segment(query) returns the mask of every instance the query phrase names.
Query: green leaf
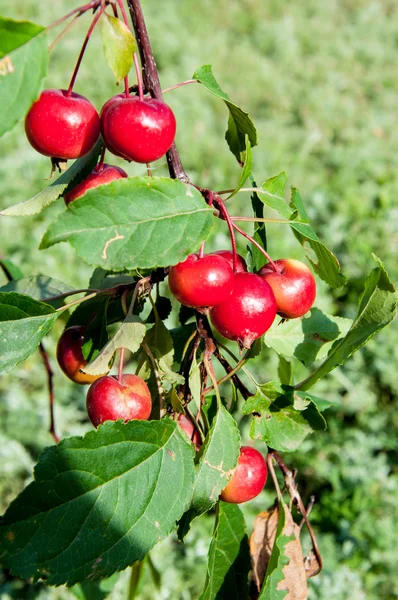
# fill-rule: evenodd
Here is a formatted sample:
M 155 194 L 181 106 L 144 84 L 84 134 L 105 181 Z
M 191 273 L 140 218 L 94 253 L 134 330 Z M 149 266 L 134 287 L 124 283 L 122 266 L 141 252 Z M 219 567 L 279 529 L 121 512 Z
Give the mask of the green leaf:
M 247 247 L 248 252 L 246 261 L 249 269 L 252 272 L 258 272 L 264 265 L 267 261 L 263 253 L 253 244 L 249 244 Z M 267 250 L 267 236 L 265 223 L 261 222 L 254 222 L 254 230 L 253 237 L 255 241 L 259 243 L 264 250 Z M 251 201 L 254 218 L 264 218 L 264 206 L 256 192 L 251 195 Z M 250 180 L 253 187 L 257 187 L 253 178 L 251 176 Z
M 42 339 L 49 331 L 60 314 L 47 304 L 43 303 L 24 295 L 13 292 L 0 292 L 0 373 L 8 372 L 34 352 Z
M 105 186 L 90 190 L 82 197 L 73 202 L 69 206 L 48 229 L 41 243 L 41 248 L 46 248 L 56 243 L 68 240 L 76 250 L 78 255 L 89 264 L 111 270 L 120 271 L 124 269 L 151 269 L 175 264 L 185 259 L 188 254 L 196 250 L 207 237 L 214 222 L 213 209 L 206 204 L 201 195 L 194 187 L 166 178 L 135 177 L 115 181 Z
M 180 537 L 184 537 L 187 533 L 191 524 L 194 519 L 212 508 L 217 501 L 221 492 L 226 486 L 232 475 L 232 471 L 236 466 L 240 450 L 240 437 L 236 422 L 223 405 L 217 403 L 217 411 L 212 421 L 210 429 L 200 451 L 194 490 L 190 509 L 181 521 L 179 533 Z
M 284 358 L 281 354 L 279 357 L 278 373 L 280 380 L 281 384 L 291 385 L 292 383 L 293 372 L 292 365 L 290 361 Z
M 12 262 L 6 259 L 0 259 L 0 265 L 6 276 L 8 280 L 13 280 L 23 278 L 23 274 L 21 270 Z M 0 288 L 3 292 L 2 288 Z
M 231 101 L 227 95 L 222 90 L 215 79 L 211 69 L 211 65 L 204 65 L 193 73 L 193 78 L 199 81 L 210 93 L 224 101 L 229 111 L 228 129 L 225 136 L 230 149 L 239 162 L 243 164 L 245 158 L 244 154 L 246 149 L 245 142 L 245 138 L 247 134 L 251 147 L 257 146 L 257 133 L 253 122 L 247 113 Z
M 324 314 L 319 308 L 312 308 L 310 312 L 304 318 L 274 322 L 272 326 L 264 337 L 264 342 L 267 347 L 271 348 L 281 355 L 288 358 L 295 357 L 307 366 L 312 365 L 315 360 L 324 358 L 327 354 L 335 340 L 345 335 L 352 324 L 352 320 Z
M 27 21 L 17 21 L 0 17 L 0 101 L 1 105 L 0 122 L 0 136 L 14 127 L 17 122 L 23 118 L 33 102 L 39 94 L 42 81 L 47 72 L 48 62 L 47 37 L 43 27 Z
M 289 452 L 296 450 L 308 435 L 314 431 L 326 429 L 326 423 L 317 406 L 309 396 L 299 397 L 294 394 L 294 388 L 274 382 L 270 382 L 258 388 L 257 393 L 246 401 L 242 408 L 243 414 L 258 413 L 253 418 L 250 432 L 252 439 L 260 439 L 275 450 Z
M 105 373 L 109 368 L 109 364 L 116 350 L 120 348 L 125 348 L 129 350 L 133 353 L 137 352 L 146 334 L 146 328 L 140 318 L 134 315 L 128 315 L 113 336 L 95 359 L 94 361 L 84 367 L 83 372 L 94 375 Z
M 220 501 L 217 510 L 215 526 L 211 543 L 209 548 L 207 572 L 205 588 L 199 600 L 241 600 L 248 597 L 248 574 L 251 568 L 248 539 L 246 533 L 246 526 L 242 512 L 237 505 L 226 503 Z
M 102 39 L 105 58 L 109 66 L 113 72 L 118 82 L 122 80 L 129 72 L 133 63 L 133 54 L 136 50 L 135 40 L 129 28 L 119 19 L 113 16 L 109 16 L 104 12 L 102 22 Z
M 365 280 L 363 292 L 360 299 L 356 316 L 349 330 L 344 338 L 336 341 L 329 351 L 326 359 L 311 375 L 295 387 L 300 390 L 307 390 L 319 380 L 338 366 L 344 363 L 349 357 L 366 343 L 371 337 L 390 323 L 396 314 L 397 302 L 397 294 L 394 287 L 382 262 L 374 254 L 373 256 L 379 266 L 374 269 Z
M 0 212 L 4 216 L 24 216 L 36 214 L 40 212 L 59 198 L 67 193 L 90 174 L 97 162 L 97 160 L 102 148 L 102 143 L 99 139 L 93 149 L 86 155 L 76 160 L 69 169 L 62 174 L 58 179 L 49 186 L 34 196 L 27 200 L 14 205 Z
M 269 207 L 275 210 L 285 219 L 289 221 L 294 221 L 290 225 L 297 239 L 305 248 L 309 245 L 316 256 L 319 262 L 313 261 L 307 251 L 307 256 L 318 276 L 333 287 L 338 287 L 345 284 L 346 280 L 341 273 L 339 262 L 335 256 L 321 241 L 313 230 L 311 226 L 299 193 L 296 188 L 292 188 L 292 194 L 290 206 L 285 202 L 284 195 L 287 178 L 285 173 L 281 172 L 279 175 L 267 179 L 261 187 L 262 192 L 257 192 L 260 199 Z
M 278 524 L 275 541 L 265 577 L 264 583 L 260 594 L 257 600 L 283 600 L 287 598 L 307 599 L 308 595 L 307 583 L 303 556 L 299 537 L 300 533 L 299 527 L 294 522 L 288 507 L 282 501 L 279 505 L 279 513 Z
M 0 287 L 0 292 L 15 292 L 29 296 L 34 299 L 46 302 L 56 308 L 63 305 L 65 299 L 60 299 L 52 301 L 51 297 L 70 292 L 73 292 L 73 288 L 62 282 L 45 275 L 36 275 L 38 276 L 22 277 L 18 279 L 14 279 L 4 286 Z
M 251 176 L 253 163 L 251 148 L 249 137 L 245 134 L 245 157 L 244 162 L 239 181 L 236 187 L 232 193 L 228 197 L 228 199 L 237 194 L 244 185 L 249 177 Z
M 143 558 L 154 545 L 169 534 L 189 503 L 194 479 L 193 449 L 186 436 L 171 419 L 159 421 L 108 422 L 81 438 L 69 438 L 44 451 L 35 470 L 35 479 L 10 506 L 5 515 L 0 530 L 0 557 L 3 565 L 15 575 L 24 578 L 43 579 L 50 585 L 72 584 L 88 579 L 93 580 L 109 576 Z
M 297 188 L 292 188 L 292 196 L 290 206 L 295 212 L 291 217 L 292 219 L 296 213 L 296 218 L 301 223 L 292 224 L 291 227 L 297 239 L 304 247 L 308 244 L 314 252 L 319 262 L 313 261 L 307 251 L 307 257 L 318 276 L 332 287 L 339 287 L 345 284 L 346 280 L 340 270 L 340 266 L 336 257 L 321 241 L 311 227 L 300 196 Z

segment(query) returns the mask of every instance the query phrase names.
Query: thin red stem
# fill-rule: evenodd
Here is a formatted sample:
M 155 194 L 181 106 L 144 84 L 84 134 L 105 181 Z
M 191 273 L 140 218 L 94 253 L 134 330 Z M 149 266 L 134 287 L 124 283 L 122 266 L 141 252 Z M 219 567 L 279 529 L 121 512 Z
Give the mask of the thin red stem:
M 252 244 L 256 246 L 259 250 L 265 256 L 269 262 L 269 263 L 273 269 L 276 273 L 280 273 L 280 271 L 274 262 L 269 255 L 259 243 L 255 241 L 252 237 L 240 228 L 234 223 L 232 221 L 232 224 L 233 228 L 237 231 L 244 237 L 249 240 Z
M 101 0 L 93 0 L 87 4 L 72 10 L 68 13 L 47 26 L 47 29 L 51 29 L 59 25 L 72 16 L 78 13 L 78 17 L 87 11 L 93 8 L 93 9 L 101 3 Z
M 136 52 L 135 51 L 133 56 L 135 68 L 137 79 L 139 98 L 142 102 L 144 99 L 143 82 L 142 78 L 142 74 L 141 67 L 139 63 L 138 57 Z
M 203 258 L 204 254 L 205 241 L 204 243 L 204 240 L 201 244 L 199 254 L 199 258 Z
M 77 14 L 68 24 L 62 31 L 49 46 L 48 48 L 48 52 L 50 53 L 58 43 L 72 27 L 76 22 L 77 20 L 81 15 L 82 14 Z
M 127 15 L 123 2 L 123 0 L 117 0 L 117 2 L 120 8 L 125 25 L 130 29 Z M 128 98 L 130 94 L 129 89 L 129 83 L 128 74 L 124 77 L 125 95 Z M 115 7 L 117 13 L 117 8 L 115 5 Z M 141 80 L 141 87 L 142 85 L 142 78 Z
M 124 22 L 125 23 L 128 28 L 129 26 L 128 18 L 123 2 L 123 0 L 117 0 L 117 2 L 120 8 Z
M 195 79 L 190 79 L 170 87 L 163 90 L 162 91 L 163 95 L 164 94 L 170 91 L 177 89 L 186 85 L 192 84 L 195 83 L 199 83 L 199 81 Z
M 99 9 L 92 22 L 89 28 L 82 46 L 72 77 L 67 91 L 67 95 L 70 96 L 72 93 L 73 89 L 80 66 L 88 43 L 94 29 L 105 9 L 105 5 L 102 5 Z
M 104 166 L 104 161 L 106 150 L 105 145 L 102 149 L 99 162 L 95 168 L 95 172 L 98 173 L 99 173 L 103 170 Z
M 234 231 L 234 225 L 222 199 L 220 197 L 216 202 L 218 208 L 219 208 L 220 212 L 227 223 L 229 229 L 231 241 L 233 256 L 233 270 L 236 274 L 237 264 L 237 258 L 236 241 Z
M 122 380 L 124 363 L 125 348 L 123 346 L 120 350 L 119 366 L 118 371 L 118 380 L 119 384 L 122 384 Z
M 53 370 L 52 370 L 48 355 L 46 351 L 42 342 L 41 341 L 39 348 L 43 361 L 47 374 L 48 381 L 49 399 L 50 424 L 49 428 L 49 432 L 52 436 L 56 444 L 59 442 L 59 438 L 56 433 L 55 430 L 54 405 Z

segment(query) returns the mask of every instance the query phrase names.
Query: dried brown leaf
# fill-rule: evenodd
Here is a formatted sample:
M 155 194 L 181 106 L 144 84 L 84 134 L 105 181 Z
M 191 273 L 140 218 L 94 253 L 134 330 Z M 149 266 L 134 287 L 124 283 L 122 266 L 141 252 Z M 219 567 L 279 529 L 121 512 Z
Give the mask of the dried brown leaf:
M 316 555 L 312 548 L 308 555 L 305 557 L 304 562 L 305 570 L 307 579 L 316 575 L 319 573 L 322 567 Z
M 277 584 L 277 590 L 286 590 L 288 593 L 283 600 L 307 600 L 308 594 L 307 579 L 302 549 L 300 539 L 300 528 L 293 520 L 292 516 L 287 506 L 285 506 L 285 525 L 283 529 L 282 535 L 289 537 L 293 535 L 295 539 L 287 543 L 284 549 L 285 555 L 290 558 L 289 562 L 282 570 L 285 578 Z
M 267 511 L 263 511 L 256 516 L 252 534 L 250 538 L 250 552 L 252 564 L 252 577 L 259 592 L 262 586 L 274 544 L 279 516 L 279 509 L 276 504 Z

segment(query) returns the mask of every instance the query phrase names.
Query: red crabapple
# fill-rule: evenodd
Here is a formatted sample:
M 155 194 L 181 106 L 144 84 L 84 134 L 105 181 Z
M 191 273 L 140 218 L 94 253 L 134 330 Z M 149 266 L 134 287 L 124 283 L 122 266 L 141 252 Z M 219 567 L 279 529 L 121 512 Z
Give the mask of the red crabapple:
M 261 453 L 249 446 L 242 446 L 240 452 L 238 462 L 231 479 L 220 495 L 220 499 L 225 502 L 234 503 L 240 503 L 248 501 L 259 495 L 266 483 L 268 471 L 266 463 Z
M 82 181 L 63 197 L 66 205 L 85 194 L 88 189 L 91 189 L 118 179 L 128 177 L 127 173 L 119 167 L 104 163 L 100 168 L 96 167 L 88 177 Z
M 56 353 L 58 363 L 61 369 L 67 377 L 76 383 L 81 384 L 89 384 L 93 382 L 104 375 L 89 375 L 80 370 L 87 365 L 87 361 L 83 358 L 82 348 L 86 327 L 82 326 L 73 326 L 64 330 L 58 341 Z

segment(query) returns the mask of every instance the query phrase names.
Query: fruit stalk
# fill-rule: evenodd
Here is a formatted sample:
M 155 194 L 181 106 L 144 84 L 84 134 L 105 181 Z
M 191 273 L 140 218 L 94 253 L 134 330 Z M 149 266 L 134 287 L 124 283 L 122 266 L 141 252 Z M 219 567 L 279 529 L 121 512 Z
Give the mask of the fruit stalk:
M 135 34 L 136 40 L 140 55 L 145 89 L 148 90 L 152 97 L 163 101 L 163 96 L 156 65 L 152 51 L 150 42 L 142 10 L 139 0 L 127 0 Z M 170 177 L 174 179 L 178 179 L 186 184 L 190 181 L 184 169 L 177 149 L 174 142 L 166 155 L 169 169 Z

